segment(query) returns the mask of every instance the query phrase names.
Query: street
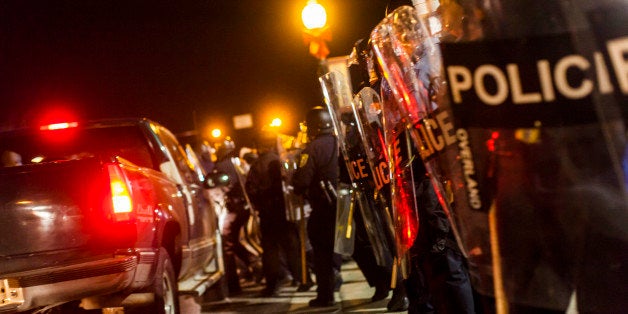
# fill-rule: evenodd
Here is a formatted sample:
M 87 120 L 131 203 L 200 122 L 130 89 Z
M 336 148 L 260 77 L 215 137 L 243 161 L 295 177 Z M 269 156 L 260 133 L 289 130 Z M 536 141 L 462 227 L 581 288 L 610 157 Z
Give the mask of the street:
M 279 297 L 269 298 L 258 297 L 263 287 L 248 281 L 243 287 L 244 293 L 236 297 L 219 300 L 215 297 L 215 291 L 210 291 L 199 298 L 184 296 L 180 296 L 181 314 L 215 313 L 247 313 L 251 312 L 264 313 L 362 313 L 366 312 L 375 313 L 387 312 L 386 306 L 390 298 L 391 292 L 389 298 L 376 302 L 369 302 L 374 292 L 374 288 L 369 287 L 362 274 L 355 263 L 351 261 L 343 264 L 342 273 L 344 282 L 339 292 L 335 293 L 337 303 L 335 307 L 323 308 L 311 308 L 307 306 L 308 301 L 316 296 L 316 285 L 307 292 L 296 292 L 296 287 L 284 286 L 281 291 Z M 392 313 L 404 313 L 402 312 L 388 312 Z

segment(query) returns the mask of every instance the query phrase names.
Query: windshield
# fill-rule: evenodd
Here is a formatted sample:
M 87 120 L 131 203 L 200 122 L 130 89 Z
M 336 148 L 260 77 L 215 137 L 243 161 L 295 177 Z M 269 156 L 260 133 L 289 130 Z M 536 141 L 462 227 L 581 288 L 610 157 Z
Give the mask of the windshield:
M 62 130 L 28 131 L 19 131 L 0 133 L 0 151 L 2 155 L 2 166 L 7 167 L 42 163 L 55 161 L 72 160 L 93 157 L 106 158 L 112 156 L 119 156 L 139 166 L 155 169 L 148 142 L 138 126 L 117 126 L 115 127 L 87 128 L 71 128 Z

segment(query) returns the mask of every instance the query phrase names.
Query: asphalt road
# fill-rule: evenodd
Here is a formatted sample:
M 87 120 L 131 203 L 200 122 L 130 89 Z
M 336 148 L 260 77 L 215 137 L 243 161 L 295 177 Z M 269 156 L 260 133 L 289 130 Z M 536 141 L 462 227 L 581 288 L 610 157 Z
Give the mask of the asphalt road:
M 308 301 L 316 296 L 315 290 L 316 286 L 312 287 L 309 292 L 296 292 L 296 287 L 288 286 L 283 286 L 278 297 L 268 298 L 258 297 L 263 287 L 252 282 L 247 282 L 243 284 L 244 293 L 236 297 L 220 299 L 216 291 L 211 290 L 201 297 L 180 296 L 181 314 L 218 313 L 321 313 L 382 313 L 387 311 L 386 307 L 392 292 L 387 299 L 372 303 L 370 299 L 374 292 L 374 288 L 370 288 L 354 262 L 346 262 L 342 268 L 342 275 L 344 282 L 339 292 L 335 295 L 337 303 L 334 307 L 324 308 L 308 308 Z M 403 312 L 387 312 L 390 313 L 405 313 Z

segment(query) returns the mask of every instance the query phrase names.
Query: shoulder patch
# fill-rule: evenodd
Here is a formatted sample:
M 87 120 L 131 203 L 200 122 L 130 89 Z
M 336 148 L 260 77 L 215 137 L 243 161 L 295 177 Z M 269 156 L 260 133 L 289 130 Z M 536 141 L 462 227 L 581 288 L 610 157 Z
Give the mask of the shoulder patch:
M 304 167 L 306 164 L 308 160 L 309 155 L 307 154 L 302 154 L 300 155 L 299 168 L 300 168 Z

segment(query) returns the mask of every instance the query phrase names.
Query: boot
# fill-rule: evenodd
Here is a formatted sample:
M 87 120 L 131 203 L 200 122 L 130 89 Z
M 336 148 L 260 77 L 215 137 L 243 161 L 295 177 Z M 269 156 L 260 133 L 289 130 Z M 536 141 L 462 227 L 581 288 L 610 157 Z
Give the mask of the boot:
M 389 291 L 390 290 L 387 286 L 383 285 L 381 286 L 376 286 L 376 289 L 374 294 L 371 299 L 371 302 L 375 302 L 381 300 L 382 300 L 388 297 Z
M 340 273 L 341 272 L 334 272 L 335 276 L 334 287 L 334 291 L 336 292 L 340 291 L 340 288 L 343 283 L 344 282 L 342 277 Z
M 387 309 L 392 312 L 405 311 L 409 308 L 409 300 L 406 293 L 405 289 L 403 285 L 399 285 L 393 290 L 393 294 L 390 301 L 387 305 Z
M 310 290 L 310 288 L 314 286 L 314 282 L 310 280 L 309 280 L 305 283 L 300 283 L 296 291 L 299 292 L 305 292 Z

